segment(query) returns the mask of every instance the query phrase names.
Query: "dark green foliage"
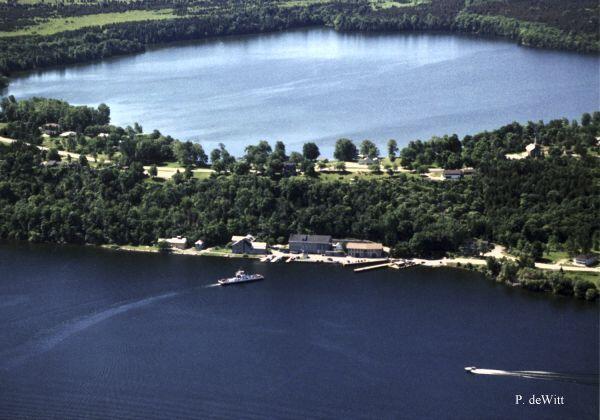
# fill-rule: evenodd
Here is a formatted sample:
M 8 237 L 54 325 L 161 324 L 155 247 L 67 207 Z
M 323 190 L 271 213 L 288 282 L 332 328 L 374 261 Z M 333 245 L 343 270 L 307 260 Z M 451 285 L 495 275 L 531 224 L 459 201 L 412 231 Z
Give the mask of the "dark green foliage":
M 335 158 L 340 161 L 356 161 L 358 157 L 358 151 L 356 147 L 353 142 L 349 139 L 344 138 L 336 141 L 334 153 Z

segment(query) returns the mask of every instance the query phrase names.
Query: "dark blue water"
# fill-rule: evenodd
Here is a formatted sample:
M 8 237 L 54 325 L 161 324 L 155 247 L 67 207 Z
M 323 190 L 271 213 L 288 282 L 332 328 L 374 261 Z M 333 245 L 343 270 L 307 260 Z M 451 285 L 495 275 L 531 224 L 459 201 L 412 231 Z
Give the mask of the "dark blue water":
M 582 383 L 466 374 L 464 366 L 583 374 L 598 373 L 598 306 L 565 299 L 554 299 L 494 284 L 473 273 L 449 269 L 413 269 L 355 274 L 342 267 L 306 264 L 262 264 L 256 261 L 124 253 L 66 246 L 0 244 L 0 417 L 87 418 L 461 418 L 597 418 L 599 386 Z M 241 267 L 267 276 L 265 281 L 238 287 L 203 287 Z M 515 395 L 554 394 L 564 396 L 565 405 L 549 407 L 514 406 Z
M 41 96 L 62 98 L 76 104 L 110 104 L 115 124 L 124 125 L 139 121 L 147 132 L 156 129 L 182 139 L 199 141 L 208 151 L 222 141 L 234 155 L 241 155 L 248 144 L 264 139 L 271 142 L 282 140 L 293 150 L 300 150 L 303 142 L 316 141 L 325 155 L 332 156 L 334 140 L 344 136 L 360 141 L 366 138 L 374 140 L 384 149 L 388 139 L 395 138 L 401 145 L 418 138 L 425 140 L 434 135 L 453 134 L 472 134 L 516 121 L 580 117 L 582 113 L 600 109 L 600 61 L 598 57 L 520 47 L 514 43 L 449 35 L 413 34 L 343 34 L 326 29 L 311 29 L 274 34 L 216 39 L 154 49 L 142 54 L 107 60 L 99 63 L 31 73 L 12 81 L 8 93 L 20 97 Z

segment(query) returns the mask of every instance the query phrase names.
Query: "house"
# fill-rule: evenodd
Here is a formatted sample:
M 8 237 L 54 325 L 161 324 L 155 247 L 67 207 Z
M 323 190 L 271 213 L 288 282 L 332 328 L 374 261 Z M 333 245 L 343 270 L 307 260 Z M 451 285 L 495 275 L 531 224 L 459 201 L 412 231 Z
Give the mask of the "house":
M 267 246 L 266 242 L 256 242 L 250 234 L 245 236 L 232 236 L 232 253 L 237 254 L 267 254 L 268 252 Z
M 346 244 L 347 254 L 350 256 L 358 258 L 379 258 L 383 257 L 383 246 L 381 243 L 367 242 L 349 242 Z
M 166 242 L 171 248 L 182 249 L 186 249 L 187 247 L 187 238 L 180 236 L 175 236 L 177 237 L 168 238 L 168 239 L 164 238 L 160 238 L 159 237 L 158 242 Z
M 39 130 L 44 134 L 51 136 L 55 136 L 59 134 L 61 129 L 61 125 L 54 123 L 47 123 L 39 127 Z
M 291 234 L 289 238 L 289 250 L 293 253 L 301 253 L 322 254 L 331 249 L 331 235 L 313 235 L 295 234 Z
M 73 131 L 68 131 L 61 133 L 59 136 L 62 138 L 66 138 L 73 137 L 77 136 L 77 133 Z
M 542 155 L 542 151 L 540 146 L 536 142 L 532 143 L 531 143 L 526 146 L 526 152 L 529 157 L 539 157 Z
M 194 243 L 195 250 L 202 250 L 204 247 L 204 242 L 200 239 Z
M 362 165 L 369 165 L 379 163 L 379 158 L 373 158 L 366 156 L 367 157 L 363 157 L 358 160 L 358 163 Z
M 573 260 L 574 263 L 579 265 L 590 266 L 594 265 L 598 260 L 598 259 L 597 255 L 591 254 L 582 254 L 574 257 Z
M 475 169 L 473 168 L 465 168 L 461 170 L 463 171 L 462 172 L 463 176 L 471 176 L 475 174 Z
M 443 171 L 443 178 L 447 180 L 458 180 L 462 178 L 463 176 L 463 171 L 459 169 L 447 169 Z
M 286 176 L 295 176 L 296 174 L 296 164 L 292 162 L 284 162 L 283 165 L 283 175 Z

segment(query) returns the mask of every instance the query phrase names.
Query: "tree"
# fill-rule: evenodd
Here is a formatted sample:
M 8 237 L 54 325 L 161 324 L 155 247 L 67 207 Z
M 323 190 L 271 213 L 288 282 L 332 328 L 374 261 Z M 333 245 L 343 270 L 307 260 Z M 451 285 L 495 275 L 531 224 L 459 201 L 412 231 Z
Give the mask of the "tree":
M 206 165 L 208 161 L 208 157 L 200 144 L 189 141 L 185 142 L 175 142 L 173 149 L 173 152 L 178 161 L 184 166 L 190 165 L 201 166 Z
M 373 159 L 378 157 L 379 155 L 379 151 L 377 147 L 372 141 L 368 140 L 363 140 L 360 146 L 360 153 L 364 156 Z
M 318 146 L 313 142 L 308 142 L 303 145 L 303 154 L 304 158 L 311 160 L 315 160 L 319 157 L 320 153 Z
M 346 171 L 346 166 L 344 161 L 339 161 L 335 163 L 335 168 L 337 171 L 344 172 Z
M 392 139 L 390 139 L 387 144 L 388 154 L 390 161 L 394 162 L 396 158 L 398 152 L 398 148 L 396 140 Z
M 165 241 L 160 241 L 157 243 L 157 247 L 160 253 L 169 253 L 171 249 L 169 243 Z
M 153 166 L 152 164 L 148 170 L 148 173 L 150 177 L 154 178 L 158 175 L 157 166 L 153 164 Z
M 47 153 L 47 160 L 60 161 L 61 159 L 61 157 L 56 148 L 50 148 Z
M 357 148 L 351 140 L 346 138 L 342 138 L 337 140 L 335 145 L 334 156 L 337 160 L 342 161 L 348 161 L 352 162 L 357 160 L 358 154 Z

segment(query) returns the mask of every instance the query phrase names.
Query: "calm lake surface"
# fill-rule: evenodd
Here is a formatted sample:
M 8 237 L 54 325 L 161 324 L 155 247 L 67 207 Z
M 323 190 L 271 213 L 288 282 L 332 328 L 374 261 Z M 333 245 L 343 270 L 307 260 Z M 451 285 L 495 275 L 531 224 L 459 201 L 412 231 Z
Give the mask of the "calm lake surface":
M 283 33 L 223 38 L 157 48 L 141 54 L 107 60 L 99 63 L 30 73 L 12 81 L 8 93 L 21 98 L 33 96 L 58 97 L 73 103 L 95 105 L 105 101 L 112 109 L 113 123 L 124 126 L 139 121 L 147 132 L 156 129 L 181 139 L 199 141 L 209 150 L 222 141 L 235 155 L 241 155 L 245 146 L 260 140 L 283 140 L 291 150 L 298 150 L 305 141 L 317 141 L 324 155 L 331 156 L 335 138 L 348 137 L 358 141 L 369 137 L 383 147 L 389 138 L 396 138 L 401 145 L 418 138 L 425 140 L 434 135 L 476 133 L 512 122 L 566 117 L 577 118 L 583 113 L 599 109 L 599 57 L 524 48 L 508 42 L 446 35 L 416 34 L 342 34 L 326 29 L 311 29 Z
M 582 383 L 467 374 L 464 366 L 511 370 L 531 370 L 583 374 L 598 373 L 598 306 L 532 294 L 491 283 L 472 273 L 449 269 L 413 269 L 356 274 L 342 267 L 306 264 L 263 264 L 256 261 L 124 253 L 81 247 L 3 243 L 0 249 L 0 418 L 34 417 L 39 418 L 292 418 L 518 418 L 595 419 L 598 411 L 598 386 Z M 241 267 L 267 276 L 263 282 L 228 288 L 205 287 Z M 544 407 L 514 406 L 515 395 L 552 394 L 564 396 L 564 406 Z

